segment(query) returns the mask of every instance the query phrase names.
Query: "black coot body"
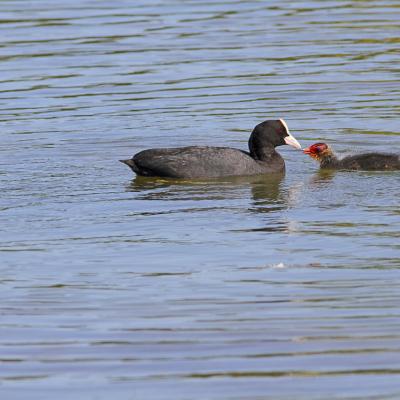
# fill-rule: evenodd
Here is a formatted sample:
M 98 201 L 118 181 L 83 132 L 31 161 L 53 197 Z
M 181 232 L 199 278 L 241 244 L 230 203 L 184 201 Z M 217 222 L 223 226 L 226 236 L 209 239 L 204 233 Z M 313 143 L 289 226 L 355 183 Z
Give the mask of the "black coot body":
M 372 171 L 381 171 L 400 170 L 400 156 L 395 154 L 385 153 L 374 153 L 374 152 L 348 156 L 341 159 L 338 159 L 329 146 L 324 143 L 315 143 L 315 144 L 305 149 L 304 152 L 320 162 L 320 169 L 327 169 L 357 170 Z
M 126 164 L 138 175 L 177 178 L 213 178 L 229 176 L 241 176 L 283 172 L 285 168 L 284 160 L 274 149 L 278 146 L 288 144 L 296 148 L 301 149 L 300 143 L 290 134 L 286 124 L 283 120 L 269 120 L 259 124 L 255 127 L 249 139 L 249 152 L 227 147 L 193 146 L 178 148 L 170 148 L 150 149 L 139 152 L 130 159 L 120 161 Z

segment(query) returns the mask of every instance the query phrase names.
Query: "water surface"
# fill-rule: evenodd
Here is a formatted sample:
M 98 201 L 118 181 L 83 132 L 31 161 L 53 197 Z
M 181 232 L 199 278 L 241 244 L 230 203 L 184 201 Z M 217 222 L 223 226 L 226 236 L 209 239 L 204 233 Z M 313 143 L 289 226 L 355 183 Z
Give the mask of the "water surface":
M 285 177 L 184 181 L 136 178 L 118 160 L 146 148 L 205 144 L 245 149 L 252 126 L 268 118 L 285 118 L 291 130 L 304 146 L 324 139 L 341 154 L 359 151 L 400 151 L 399 49 L 400 7 L 397 1 L 212 1 L 76 0 L 68 2 L 13 0 L 0 3 L 0 112 L 1 130 L 0 163 L 0 393 L 4 399 L 110 399 L 396 399 L 400 397 L 399 271 L 400 263 L 400 175 L 396 173 L 319 173 L 314 161 L 287 147 L 279 148 L 288 165 Z

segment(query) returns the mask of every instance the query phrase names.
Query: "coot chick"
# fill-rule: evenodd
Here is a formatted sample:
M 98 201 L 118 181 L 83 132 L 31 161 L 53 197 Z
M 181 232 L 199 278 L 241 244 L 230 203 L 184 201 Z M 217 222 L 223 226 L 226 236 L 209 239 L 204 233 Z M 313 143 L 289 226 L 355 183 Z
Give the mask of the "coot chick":
M 388 153 L 367 153 L 348 156 L 341 159 L 338 159 L 330 147 L 325 143 L 316 143 L 311 146 L 303 150 L 303 152 L 319 162 L 321 169 L 361 170 L 370 171 L 381 171 L 400 170 L 400 156 Z
M 195 146 L 172 148 L 148 149 L 135 154 L 131 159 L 119 161 L 126 164 L 138 175 L 177 178 L 213 178 L 229 176 L 242 176 L 284 172 L 285 166 L 283 158 L 275 151 L 275 147 L 287 144 L 301 150 L 300 144 L 289 132 L 287 125 L 283 119 L 277 120 L 268 120 L 258 124 L 253 130 L 248 141 L 249 152 L 233 148 L 223 147 Z

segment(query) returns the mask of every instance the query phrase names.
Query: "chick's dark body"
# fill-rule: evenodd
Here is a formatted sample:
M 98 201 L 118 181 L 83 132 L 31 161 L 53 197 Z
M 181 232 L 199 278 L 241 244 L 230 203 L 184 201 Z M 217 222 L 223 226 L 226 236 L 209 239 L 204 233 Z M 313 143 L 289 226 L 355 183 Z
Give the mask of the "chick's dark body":
M 322 159 L 321 164 L 321 168 L 328 169 L 362 170 L 369 171 L 381 171 L 400 170 L 400 158 L 397 154 L 381 153 L 366 153 L 364 154 L 354 155 L 345 157 L 342 159 L 338 159 L 335 157 L 331 157 L 326 159 Z

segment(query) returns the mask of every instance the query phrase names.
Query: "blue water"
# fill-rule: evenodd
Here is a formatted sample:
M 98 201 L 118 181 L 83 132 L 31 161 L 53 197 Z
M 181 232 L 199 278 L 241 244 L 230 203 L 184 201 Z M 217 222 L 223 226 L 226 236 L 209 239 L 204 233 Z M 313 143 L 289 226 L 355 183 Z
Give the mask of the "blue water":
M 377 399 L 400 399 L 399 269 L 400 265 L 400 173 L 337 172 L 321 174 L 313 160 L 287 146 L 279 148 L 288 168 L 283 178 L 264 177 L 194 181 L 172 181 L 137 178 L 119 160 L 146 148 L 201 144 L 245 148 L 253 126 L 266 119 L 284 118 L 294 136 L 306 147 L 316 141 L 328 141 L 339 155 L 364 151 L 400 151 L 398 61 L 400 7 L 397 1 L 307 1 L 303 2 L 213 1 L 76 0 L 68 2 L 14 0 L 0 2 L 0 123 L 0 394 L 2 399 L 250 399 Z

